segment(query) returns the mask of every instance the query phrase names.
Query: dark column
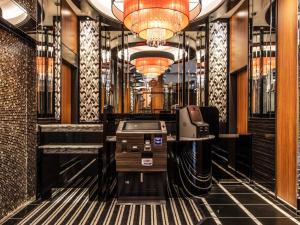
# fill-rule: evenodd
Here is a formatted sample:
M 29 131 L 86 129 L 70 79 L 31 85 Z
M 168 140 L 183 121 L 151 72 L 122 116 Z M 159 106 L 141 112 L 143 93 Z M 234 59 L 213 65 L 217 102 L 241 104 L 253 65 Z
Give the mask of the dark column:
M 205 49 L 206 47 L 205 56 L 205 89 L 205 106 L 208 106 L 209 104 L 209 23 L 207 20 L 206 24 L 205 41 Z
M 105 76 L 104 89 L 104 93 L 103 91 L 104 95 L 104 105 L 108 104 L 108 101 L 106 91 L 107 75 L 107 60 L 105 63 Z M 104 28 L 105 36 L 104 35 L 105 40 L 104 43 L 105 41 L 104 45 L 105 51 L 106 54 L 107 48 L 107 33 L 106 28 Z
M 121 103 L 121 113 L 124 113 L 124 61 L 125 63 L 124 56 L 124 46 L 125 48 L 124 39 L 124 25 L 122 28 L 122 53 L 121 72 L 121 99 L 119 99 L 119 103 Z
M 264 95 L 264 86 L 263 69 L 263 63 L 264 51 L 263 47 L 264 43 L 264 35 L 263 28 L 261 28 L 260 31 L 260 75 L 261 79 L 260 88 L 261 88 L 260 95 L 260 109 L 259 113 L 262 114 L 263 114 L 263 107 L 264 101 L 263 103 Z
M 182 88 L 182 105 L 185 106 L 187 102 L 186 97 L 186 69 L 185 58 L 186 42 L 186 35 L 184 30 L 183 35 L 183 57 L 182 61 L 183 65 L 183 76 L 182 83 L 183 81 Z
M 101 22 L 100 18 L 98 18 L 99 26 L 99 115 L 101 114 L 102 110 L 102 31 Z

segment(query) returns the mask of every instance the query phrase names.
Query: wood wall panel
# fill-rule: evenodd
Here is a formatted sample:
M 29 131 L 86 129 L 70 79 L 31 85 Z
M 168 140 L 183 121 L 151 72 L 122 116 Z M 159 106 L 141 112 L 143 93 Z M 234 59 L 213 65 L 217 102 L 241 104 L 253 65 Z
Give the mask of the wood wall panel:
M 131 103 L 130 97 L 131 97 L 130 95 L 129 80 L 127 77 L 125 80 L 125 86 L 124 90 L 125 88 L 124 95 L 124 113 L 130 113 L 130 105 L 131 107 L 130 103 Z
M 248 64 L 248 0 L 246 0 L 237 11 L 230 19 L 230 73 L 234 72 L 244 67 Z
M 229 96 L 236 98 L 236 123 L 237 133 L 242 134 L 248 133 L 248 72 L 247 68 L 248 60 L 248 4 L 249 6 L 248 0 L 246 0 L 234 14 L 230 19 L 230 68 L 230 72 L 233 76 L 237 76 L 236 83 L 236 96 Z M 229 110 L 234 110 L 233 108 Z
M 248 133 L 248 73 L 247 69 L 245 69 L 237 74 L 237 132 L 240 134 L 244 134 Z
M 62 64 L 62 68 L 61 85 L 62 100 L 61 105 L 61 123 L 66 124 L 70 124 L 71 122 L 71 108 L 72 110 L 71 103 L 71 97 L 72 93 L 71 91 L 72 77 L 72 73 L 71 69 L 68 65 Z
M 65 0 L 63 0 L 62 3 L 61 12 L 62 18 L 61 22 L 62 30 L 61 28 L 62 38 L 62 43 L 66 46 L 76 54 L 78 53 L 78 20 L 76 15 Z
M 159 113 L 162 109 L 163 111 L 164 105 L 164 98 L 163 81 L 162 76 L 159 77 L 159 78 L 156 86 L 152 87 L 151 92 L 151 104 L 152 112 L 155 113 Z
M 277 196 L 294 206 L 296 206 L 296 165 L 297 133 L 297 125 L 298 93 L 297 89 L 298 85 L 297 72 L 297 18 L 298 0 L 278 0 L 278 10 L 277 33 L 278 43 L 277 56 L 277 69 L 278 73 L 277 78 L 277 98 L 276 121 L 276 182 Z

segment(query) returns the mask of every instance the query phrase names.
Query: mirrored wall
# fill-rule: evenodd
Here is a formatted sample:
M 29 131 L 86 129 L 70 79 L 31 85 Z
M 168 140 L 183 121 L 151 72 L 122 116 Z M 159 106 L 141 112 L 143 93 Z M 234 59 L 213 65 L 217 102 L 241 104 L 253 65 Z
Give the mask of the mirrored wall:
M 0 4 L 3 16 L 9 22 L 25 32 L 36 40 L 37 102 L 37 112 L 40 119 L 50 120 L 65 123 L 90 122 L 99 122 L 105 106 L 109 106 L 115 113 L 166 113 L 175 112 L 176 107 L 188 104 L 203 106 L 207 104 L 206 99 L 207 55 L 207 29 L 206 24 L 200 25 L 195 29 L 178 33 L 163 46 L 155 47 L 149 47 L 145 42 L 126 30 L 120 25 L 111 25 L 85 1 L 72 4 L 65 0 L 37 0 L 38 7 L 34 17 L 13 0 L 3 0 Z M 138 68 L 135 57 L 137 53 L 141 59 L 149 54 L 153 57 L 168 56 L 168 64 L 164 66 L 158 75 L 148 74 Z M 16 17 L 9 17 L 8 10 L 14 10 Z
M 206 42 L 205 27 L 198 31 L 191 31 L 179 33 L 173 38 L 167 41 L 166 45 L 157 48 L 147 46 L 145 42 L 127 31 L 106 31 L 104 26 L 101 32 L 101 94 L 102 98 L 101 103 L 102 107 L 110 104 L 116 113 L 151 113 L 170 112 L 183 103 L 183 88 L 185 88 L 185 102 L 188 104 L 193 104 L 201 106 L 205 105 L 205 80 Z M 172 64 L 160 75 L 156 77 L 149 76 L 141 73 L 134 64 L 132 57 L 137 53 L 141 53 L 141 57 L 150 52 L 155 56 L 159 56 L 163 52 L 171 53 L 174 58 Z M 185 80 L 185 85 L 182 84 Z
M 0 3 L 0 11 L 2 18 L 12 25 L 16 28 L 19 29 L 30 36 L 37 43 L 36 50 L 37 93 L 37 112 L 39 117 L 54 117 L 55 108 L 54 105 L 54 96 L 55 88 L 54 90 L 55 75 L 61 74 L 57 69 L 61 62 L 56 55 L 59 55 L 59 51 L 60 31 L 60 1 L 41 0 L 39 1 L 30 0 L 26 1 L 2 0 Z M 37 3 L 39 7 L 35 7 Z
M 276 111 L 276 82 L 277 78 L 276 57 L 277 46 L 276 41 L 276 13 L 277 1 L 273 0 L 251 0 L 250 3 L 250 37 L 249 49 L 250 54 L 249 63 L 250 67 L 249 88 L 250 92 L 249 117 L 249 132 L 252 133 L 252 177 L 253 181 L 262 185 L 273 192 L 276 190 L 276 147 L 275 145 L 276 127 L 275 115 Z
M 251 99 L 250 104 L 250 117 L 275 117 L 276 69 L 276 23 L 275 25 L 276 17 L 276 1 L 272 0 L 251 0 L 250 3 L 251 18 L 250 45 L 250 49 L 251 59 L 249 63 L 251 65 L 250 88 L 250 95 Z
M 37 92 L 38 114 L 39 117 L 55 117 L 55 97 L 60 94 L 60 79 L 59 79 L 61 71 L 61 16 L 60 3 L 57 1 L 52 1 L 45 0 L 41 1 L 38 1 L 38 17 L 37 30 L 35 36 L 37 43 L 37 56 L 36 60 L 37 68 Z M 60 117 L 57 114 L 56 117 Z

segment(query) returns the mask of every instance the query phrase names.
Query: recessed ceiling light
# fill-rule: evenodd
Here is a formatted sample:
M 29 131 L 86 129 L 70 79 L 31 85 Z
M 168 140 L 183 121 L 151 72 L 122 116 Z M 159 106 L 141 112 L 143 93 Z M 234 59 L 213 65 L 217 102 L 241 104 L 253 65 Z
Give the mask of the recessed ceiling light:
M 14 2 L 10 0 L 1 0 L 0 3 L 0 7 L 2 11 L 2 17 L 14 25 L 18 24 L 22 22 L 26 19 L 28 15 L 26 10 L 22 7 Z

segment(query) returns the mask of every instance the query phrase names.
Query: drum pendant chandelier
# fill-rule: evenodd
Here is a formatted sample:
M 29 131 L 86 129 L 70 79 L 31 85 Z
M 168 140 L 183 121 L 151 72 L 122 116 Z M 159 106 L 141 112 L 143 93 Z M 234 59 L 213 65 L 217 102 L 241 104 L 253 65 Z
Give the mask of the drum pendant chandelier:
M 163 52 L 154 52 L 148 51 L 146 52 L 142 52 L 134 53 L 130 58 L 130 60 L 131 64 L 135 66 L 137 71 L 138 72 L 142 74 L 147 78 L 156 78 L 160 75 L 164 73 L 174 62 L 174 57 L 171 53 Z
M 173 37 L 178 32 L 187 27 L 190 21 L 194 20 L 200 13 L 202 8 L 201 0 L 112 0 L 112 11 L 116 18 L 120 20 L 129 30 L 141 38 L 146 40 L 149 46 L 157 47 L 165 44 L 166 40 Z

